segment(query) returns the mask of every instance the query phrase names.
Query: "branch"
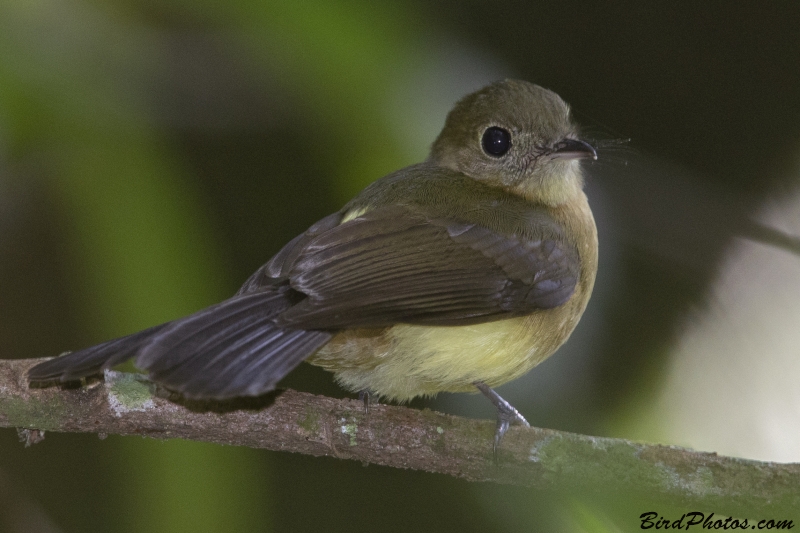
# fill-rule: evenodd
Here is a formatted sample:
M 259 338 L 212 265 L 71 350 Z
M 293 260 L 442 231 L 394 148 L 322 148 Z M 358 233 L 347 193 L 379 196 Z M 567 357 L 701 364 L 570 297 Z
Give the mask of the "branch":
M 497 465 L 492 459 L 491 443 L 496 423 L 389 405 L 374 405 L 366 415 L 361 401 L 340 400 L 289 390 L 279 391 L 262 397 L 225 402 L 192 402 L 170 396 L 141 375 L 107 371 L 104 379 L 79 387 L 28 388 L 26 370 L 42 360 L 0 360 L 0 426 L 37 430 L 147 436 L 160 439 L 179 438 L 356 460 L 361 462 L 440 473 L 464 479 L 550 489 L 575 494 L 642 494 L 673 504 L 733 515 L 800 508 L 800 464 L 779 464 L 736 459 L 674 447 L 636 443 L 625 440 L 593 437 L 545 429 L 513 427 L 502 442 Z M 24 431 L 20 434 L 35 441 L 42 432 Z

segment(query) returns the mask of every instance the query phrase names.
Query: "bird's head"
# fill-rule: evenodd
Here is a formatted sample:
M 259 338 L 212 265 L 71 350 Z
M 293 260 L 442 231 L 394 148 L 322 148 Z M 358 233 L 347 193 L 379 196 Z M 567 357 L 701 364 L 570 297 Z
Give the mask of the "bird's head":
M 571 122 L 569 106 L 554 92 L 528 82 L 515 80 L 504 80 L 492 84 L 461 99 L 449 113 L 442 131 L 432 146 L 430 160 L 436 164 L 456 170 L 474 179 L 507 189 L 532 201 L 553 205 L 558 205 L 569 201 L 582 190 L 583 182 L 580 166 L 580 159 L 597 159 L 594 147 L 579 139 L 577 127 Z

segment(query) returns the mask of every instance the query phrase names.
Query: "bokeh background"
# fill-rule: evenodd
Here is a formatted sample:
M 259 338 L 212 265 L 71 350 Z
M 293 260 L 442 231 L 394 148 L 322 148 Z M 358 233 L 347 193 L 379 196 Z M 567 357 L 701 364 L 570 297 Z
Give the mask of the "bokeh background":
M 601 234 L 601 263 L 595 295 L 579 328 L 564 349 L 528 376 L 500 389 L 535 425 L 589 434 L 657 441 L 757 459 L 800 462 L 800 188 L 800 5 L 796 2 L 605 2 L 347 1 L 209 0 L 0 0 L 0 358 L 53 356 L 193 312 L 233 294 L 243 280 L 292 237 L 341 205 L 375 178 L 424 158 L 450 107 L 459 97 L 497 78 L 518 77 L 551 88 L 569 102 L 588 139 L 632 141 L 600 150 L 600 160 L 589 166 L 588 190 Z M 676 518 L 692 509 L 650 508 L 653 502 L 603 500 L 463 482 L 438 476 L 334 460 L 188 442 L 48 433 L 45 441 L 25 450 L 12 429 L 0 430 L 0 530 L 12 532 L 401 531 L 636 531 L 639 513 L 655 510 Z M 491 406 L 477 395 L 442 395 L 412 404 L 467 416 L 493 418 Z M 321 394 L 345 396 L 322 370 L 301 364 L 284 385 Z

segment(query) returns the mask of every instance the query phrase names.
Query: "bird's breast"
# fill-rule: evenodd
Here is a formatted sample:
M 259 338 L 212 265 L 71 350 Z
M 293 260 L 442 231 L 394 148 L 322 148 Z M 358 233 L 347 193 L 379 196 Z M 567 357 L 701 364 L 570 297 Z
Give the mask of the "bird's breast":
M 307 361 L 333 372 L 338 382 L 351 391 L 368 390 L 384 398 L 405 402 L 417 396 L 427 396 L 442 392 L 474 392 L 473 382 L 482 381 L 494 387 L 521 376 L 548 357 L 566 341 L 580 319 L 593 288 L 597 266 L 597 236 L 594 221 L 585 196 L 581 193 L 575 202 L 552 210 L 552 215 L 562 226 L 580 255 L 580 277 L 572 297 L 564 304 L 554 308 L 536 310 L 529 314 L 477 324 L 457 326 L 431 326 L 398 324 L 385 328 L 343 330 Z
M 427 326 L 400 324 L 385 329 L 356 329 L 340 332 L 308 361 L 333 372 L 342 386 L 352 391 L 369 390 L 387 399 L 406 401 L 417 396 L 429 396 L 441 392 L 473 392 L 475 381 L 483 381 L 494 387 L 521 376 L 552 354 L 568 337 L 578 320 L 573 305 L 569 302 L 560 308 L 538 311 L 529 315 L 473 325 L 455 326 Z

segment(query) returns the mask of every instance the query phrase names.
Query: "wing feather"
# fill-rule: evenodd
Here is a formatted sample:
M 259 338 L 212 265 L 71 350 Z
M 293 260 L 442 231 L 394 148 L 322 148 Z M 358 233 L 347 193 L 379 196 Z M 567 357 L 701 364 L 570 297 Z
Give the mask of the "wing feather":
M 579 257 L 574 247 L 559 238 L 560 229 L 552 220 L 547 224 L 549 238 L 527 238 L 490 229 L 475 223 L 432 218 L 423 211 L 409 207 L 391 206 L 370 211 L 304 242 L 301 249 L 291 252 L 296 259 L 285 271 L 292 288 L 307 297 L 278 316 L 278 323 L 285 326 L 315 329 L 387 326 L 399 322 L 438 325 L 454 325 L 497 319 L 563 304 L 574 292 L 579 272 Z
M 275 322 L 276 315 L 290 307 L 294 301 L 287 286 L 274 285 L 266 289 L 237 296 L 183 318 L 128 336 L 59 357 L 33 367 L 29 372 L 29 379 L 36 381 L 58 380 L 65 381 L 81 378 L 134 357 L 138 367 L 147 370 L 152 379 L 189 398 L 224 398 L 259 395 L 273 389 L 277 383 L 303 360 L 331 338 L 332 333 L 279 327 Z
M 378 327 L 401 323 L 460 325 L 504 318 L 564 304 L 574 292 L 579 273 L 579 253 L 564 238 L 562 229 L 548 214 L 534 207 L 495 219 L 507 226 L 488 227 L 494 222 L 479 223 L 459 215 L 436 219 L 435 210 L 419 205 L 380 205 L 342 224 L 341 212 L 325 218 L 285 246 L 277 255 L 249 278 L 235 297 L 183 318 L 42 363 L 29 371 L 31 381 L 78 379 L 134 357 L 138 366 L 148 371 L 153 379 L 189 397 L 218 398 L 260 394 L 273 389 L 279 380 L 332 337 L 336 330 L 355 327 Z

